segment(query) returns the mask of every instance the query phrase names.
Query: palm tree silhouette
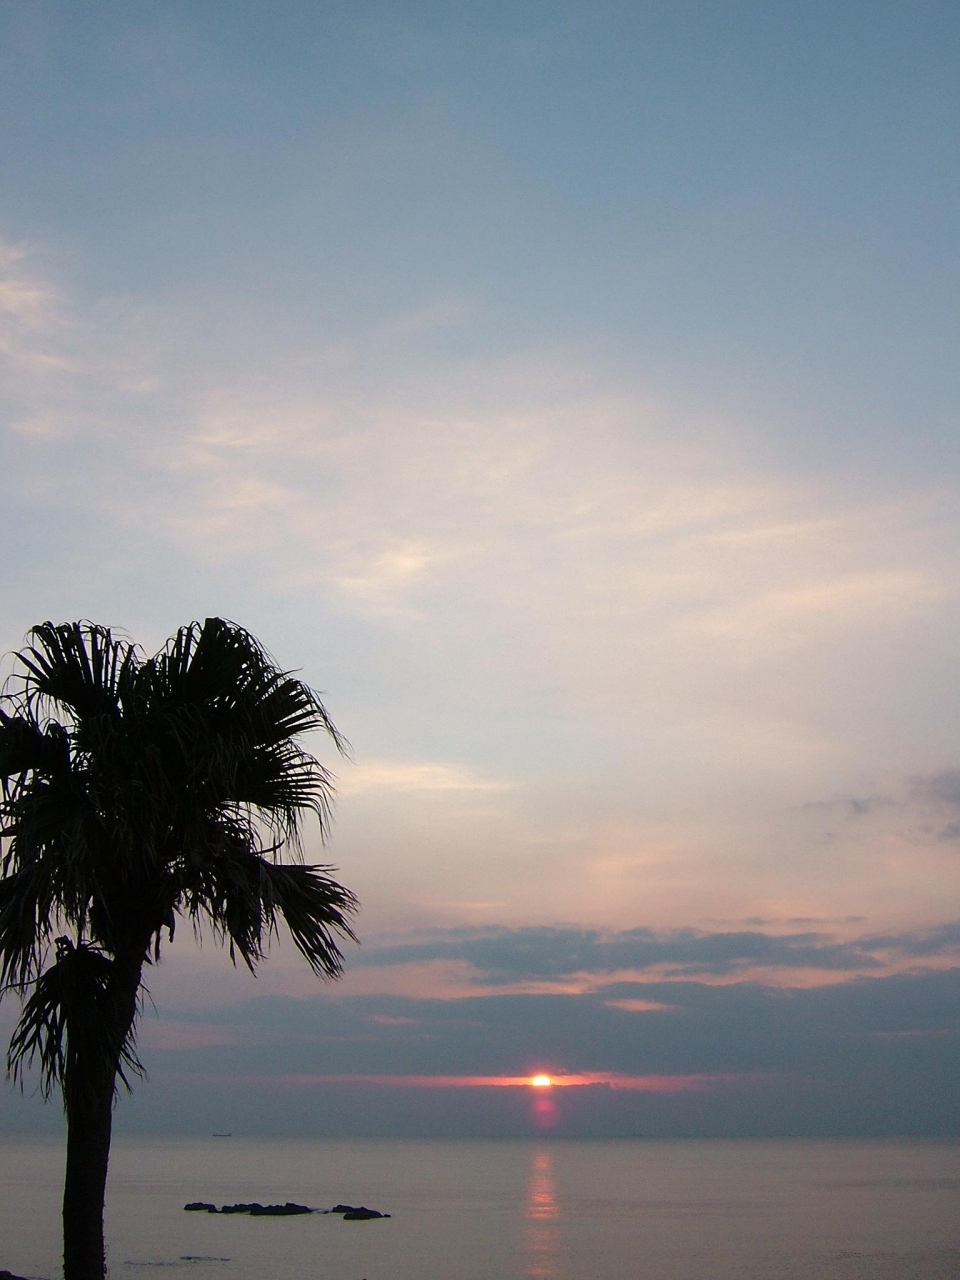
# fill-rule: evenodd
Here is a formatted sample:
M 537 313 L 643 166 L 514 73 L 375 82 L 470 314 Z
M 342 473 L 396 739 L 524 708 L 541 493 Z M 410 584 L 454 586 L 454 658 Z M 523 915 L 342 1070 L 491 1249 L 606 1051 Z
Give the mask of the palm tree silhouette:
M 104 1280 L 103 1210 L 115 1094 L 141 1070 L 135 1044 L 145 965 L 156 964 L 179 919 L 206 926 L 253 971 L 282 922 L 318 978 L 335 978 L 342 970 L 341 939 L 354 937 L 348 921 L 357 901 L 323 866 L 304 865 L 300 843 L 301 820 L 312 813 L 326 835 L 332 794 L 331 774 L 296 741 L 304 733 L 321 730 L 343 751 L 344 743 L 315 692 L 276 665 L 250 632 L 216 617 L 184 627 L 152 658 L 105 627 L 85 622 L 35 627 L 0 700 L 0 833 L 6 840 L 0 882 L 0 983 L 23 999 L 23 1011 L 8 1048 L 8 1071 L 22 1083 L 24 1069 L 36 1060 L 45 1097 L 59 1086 L 68 1120 L 63 1210 L 64 1280 Z M 293 861 L 278 861 L 282 850 L 292 849 Z

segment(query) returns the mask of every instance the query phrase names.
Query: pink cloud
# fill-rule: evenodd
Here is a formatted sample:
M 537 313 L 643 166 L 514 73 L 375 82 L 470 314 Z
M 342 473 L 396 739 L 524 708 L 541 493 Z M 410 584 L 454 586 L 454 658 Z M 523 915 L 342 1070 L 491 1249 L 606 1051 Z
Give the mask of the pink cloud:
M 675 1012 L 680 1008 L 676 1005 L 651 1000 L 628 998 L 622 999 L 611 999 L 603 1001 L 606 1006 L 628 1012 Z
M 533 1088 L 531 1076 L 322 1074 L 256 1075 L 231 1076 L 209 1073 L 185 1073 L 184 1078 L 212 1083 L 306 1087 L 334 1084 L 348 1084 L 394 1088 L 445 1089 L 474 1088 Z M 550 1075 L 551 1086 L 558 1088 L 581 1087 L 605 1087 L 613 1090 L 668 1094 L 703 1091 L 728 1085 L 761 1083 L 775 1078 L 769 1073 L 745 1073 L 636 1076 L 617 1072 L 581 1072 Z

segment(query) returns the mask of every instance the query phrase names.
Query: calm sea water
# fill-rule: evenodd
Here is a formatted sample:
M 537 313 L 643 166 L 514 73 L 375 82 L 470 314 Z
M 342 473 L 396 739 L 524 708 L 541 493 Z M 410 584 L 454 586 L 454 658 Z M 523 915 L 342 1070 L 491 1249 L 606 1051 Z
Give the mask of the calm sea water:
M 960 1144 L 820 1141 L 427 1142 L 120 1138 L 115 1142 L 108 1201 L 109 1265 L 114 1280 L 146 1280 L 159 1274 L 204 1280 L 625 1280 L 954 1280 L 960 1277 Z M 0 1149 L 0 1266 L 30 1277 L 59 1275 L 59 1196 L 63 1151 L 52 1141 L 7 1138 Z M 325 1215 L 280 1219 L 183 1213 L 183 1203 L 189 1200 L 281 1202 L 290 1199 L 324 1208 L 336 1202 L 362 1203 L 394 1215 L 387 1221 L 351 1222 Z

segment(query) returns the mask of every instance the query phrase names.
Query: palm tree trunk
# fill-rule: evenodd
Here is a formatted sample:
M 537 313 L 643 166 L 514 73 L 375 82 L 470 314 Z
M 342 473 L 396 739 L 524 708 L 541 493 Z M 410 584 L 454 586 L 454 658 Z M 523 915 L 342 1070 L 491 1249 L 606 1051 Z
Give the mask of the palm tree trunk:
M 67 1090 L 67 1155 L 62 1213 L 64 1280 L 104 1280 L 106 1272 L 103 1223 L 106 1183 L 111 1137 L 114 1084 L 113 1078 L 105 1078 L 82 1090 Z
M 67 1120 L 67 1147 L 63 1205 L 64 1280 L 105 1280 L 106 1268 L 103 1221 L 115 1094 L 123 1047 L 136 1017 L 143 952 L 113 957 L 107 998 L 99 1007 L 100 1018 L 91 1023 L 80 1015 L 82 1022 L 72 1027 L 68 1018 L 68 1049 L 64 1096 Z

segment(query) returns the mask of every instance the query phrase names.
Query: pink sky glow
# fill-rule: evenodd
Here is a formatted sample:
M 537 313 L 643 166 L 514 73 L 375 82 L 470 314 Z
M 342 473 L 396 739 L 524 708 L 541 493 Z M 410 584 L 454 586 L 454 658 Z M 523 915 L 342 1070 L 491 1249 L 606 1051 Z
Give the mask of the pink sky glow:
M 401 1088 L 447 1089 L 466 1088 L 533 1088 L 533 1076 L 416 1075 L 313 1074 L 227 1076 L 217 1073 L 184 1073 L 183 1078 L 212 1083 L 305 1087 L 328 1084 L 341 1084 Z M 551 1087 L 606 1087 L 614 1090 L 667 1094 L 684 1093 L 707 1090 L 718 1086 L 761 1082 L 774 1078 L 768 1073 L 746 1073 L 637 1076 L 613 1072 L 580 1072 L 550 1075 Z

